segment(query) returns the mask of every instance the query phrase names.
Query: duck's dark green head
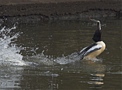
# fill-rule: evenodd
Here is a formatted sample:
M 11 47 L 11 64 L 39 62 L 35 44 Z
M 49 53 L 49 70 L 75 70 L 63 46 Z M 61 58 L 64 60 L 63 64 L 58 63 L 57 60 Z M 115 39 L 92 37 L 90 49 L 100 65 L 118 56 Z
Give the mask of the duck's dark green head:
M 92 39 L 96 42 L 101 41 L 101 24 L 99 20 L 91 19 L 93 21 L 97 23 L 97 29 L 94 34 Z

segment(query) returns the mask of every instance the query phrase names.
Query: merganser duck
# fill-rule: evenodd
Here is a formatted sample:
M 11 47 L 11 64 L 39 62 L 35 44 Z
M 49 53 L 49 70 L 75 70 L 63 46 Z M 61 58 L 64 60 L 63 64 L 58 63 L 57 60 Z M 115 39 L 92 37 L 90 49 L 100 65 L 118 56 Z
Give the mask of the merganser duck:
M 94 34 L 92 39 L 94 39 L 92 40 L 96 42 L 82 49 L 79 53 L 81 59 L 93 60 L 97 58 L 96 57 L 102 53 L 105 49 L 106 47 L 105 43 L 101 40 L 101 24 L 99 20 L 91 19 L 91 21 L 97 22 L 97 29 Z

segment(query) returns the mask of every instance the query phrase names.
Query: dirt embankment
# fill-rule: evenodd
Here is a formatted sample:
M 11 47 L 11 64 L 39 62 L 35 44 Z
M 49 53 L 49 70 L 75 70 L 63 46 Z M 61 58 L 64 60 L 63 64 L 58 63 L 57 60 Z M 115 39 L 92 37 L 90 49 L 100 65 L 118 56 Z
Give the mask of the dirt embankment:
M 122 14 L 122 6 L 121 0 L 86 0 L 70 0 L 70 3 L 69 0 L 0 0 L 0 18 L 3 19 L 8 18 L 12 20 L 25 21 L 30 21 L 51 20 L 62 20 L 81 19 L 91 17 L 95 17 L 99 18 L 104 17 L 112 17 L 121 18 Z M 25 20 L 26 19 L 28 20 Z

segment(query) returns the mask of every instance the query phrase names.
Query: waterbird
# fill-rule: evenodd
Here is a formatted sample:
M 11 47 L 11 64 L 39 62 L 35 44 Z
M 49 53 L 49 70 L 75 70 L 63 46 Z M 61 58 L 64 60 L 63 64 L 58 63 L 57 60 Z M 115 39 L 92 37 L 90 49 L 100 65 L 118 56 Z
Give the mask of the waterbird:
M 92 40 L 93 38 L 94 43 L 92 43 L 92 44 L 88 46 L 83 48 L 79 53 L 80 58 L 81 60 L 84 59 L 91 60 L 95 60 L 97 56 L 101 54 L 105 49 L 106 47 L 105 43 L 101 40 L 101 22 L 99 20 L 91 19 L 89 20 L 93 21 L 97 23 L 97 28 L 94 34 Z

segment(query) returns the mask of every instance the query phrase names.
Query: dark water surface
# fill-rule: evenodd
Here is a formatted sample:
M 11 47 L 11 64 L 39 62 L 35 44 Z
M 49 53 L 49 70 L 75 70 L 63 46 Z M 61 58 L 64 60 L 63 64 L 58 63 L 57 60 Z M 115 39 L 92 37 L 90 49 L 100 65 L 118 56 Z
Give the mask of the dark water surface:
M 23 24 L 19 24 L 15 26 L 3 28 L 1 25 L 0 38 L 0 51 L 1 49 L 0 56 L 0 90 L 122 90 L 122 67 L 121 63 L 122 57 L 121 58 L 122 50 L 122 30 L 121 26 L 122 20 L 103 20 L 102 23 L 102 40 L 106 43 L 107 47 L 105 51 L 98 57 L 98 61 L 94 62 L 95 61 L 88 61 L 76 59 L 77 53 L 79 51 L 84 47 L 92 43 L 92 37 L 96 28 L 96 24 L 90 21 L 61 21 L 51 22 Z

